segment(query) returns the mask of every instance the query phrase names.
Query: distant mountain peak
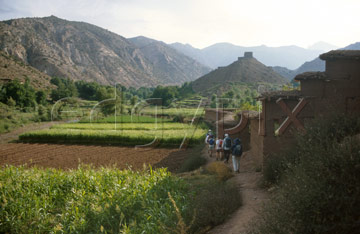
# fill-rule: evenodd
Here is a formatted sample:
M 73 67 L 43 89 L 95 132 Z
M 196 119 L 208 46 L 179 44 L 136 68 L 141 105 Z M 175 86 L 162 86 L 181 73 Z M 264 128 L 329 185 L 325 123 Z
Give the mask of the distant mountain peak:
M 318 51 L 326 52 L 332 50 L 338 49 L 339 47 L 328 43 L 323 41 L 319 41 L 308 47 L 308 49 L 313 50 L 320 50 Z
M 193 58 L 203 64 L 212 68 L 215 68 L 221 66 L 226 66 L 241 56 L 247 51 L 252 51 L 256 54 L 255 56 L 259 61 L 268 66 L 279 66 L 286 67 L 289 69 L 295 69 L 305 62 L 313 59 L 319 56 L 320 52 L 319 51 L 309 50 L 298 46 L 292 45 L 287 46 L 271 47 L 264 45 L 249 47 L 240 46 L 225 42 L 217 43 L 202 49 L 198 49 L 179 43 L 174 43 L 170 45 L 184 54 Z

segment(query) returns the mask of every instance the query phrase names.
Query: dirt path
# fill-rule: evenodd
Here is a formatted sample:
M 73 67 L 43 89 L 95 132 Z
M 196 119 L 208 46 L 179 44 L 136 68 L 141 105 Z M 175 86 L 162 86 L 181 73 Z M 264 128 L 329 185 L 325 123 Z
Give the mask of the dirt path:
M 237 184 L 242 195 L 243 201 L 243 205 L 228 218 L 226 222 L 214 228 L 207 233 L 210 234 L 233 234 L 246 233 L 249 227 L 250 223 L 253 219 L 258 213 L 262 206 L 268 199 L 268 194 L 266 190 L 260 189 L 258 185 L 261 178 L 261 172 L 256 172 L 255 167 L 252 161 L 251 157 L 250 152 L 245 152 L 241 158 L 240 167 L 240 173 L 236 173 L 234 177 L 230 179 Z M 232 169 L 232 163 L 230 159 L 228 166 Z M 210 161 L 214 161 L 213 157 Z
M 61 123 L 63 122 L 44 122 L 42 123 L 34 123 L 28 124 L 22 127 L 16 129 L 10 132 L 0 134 L 0 144 L 8 143 L 9 142 L 17 139 L 19 135 L 25 132 L 30 131 L 43 129 L 48 128 L 55 124 Z

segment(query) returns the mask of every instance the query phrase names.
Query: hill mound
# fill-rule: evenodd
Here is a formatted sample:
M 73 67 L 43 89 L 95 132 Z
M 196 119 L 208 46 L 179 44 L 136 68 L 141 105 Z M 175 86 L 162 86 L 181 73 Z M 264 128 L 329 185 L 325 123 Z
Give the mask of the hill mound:
M 219 95 L 228 90 L 231 86 L 238 85 L 255 85 L 263 83 L 276 84 L 284 84 L 288 81 L 283 77 L 275 72 L 270 68 L 259 62 L 259 61 L 252 57 L 252 54 L 248 54 L 248 56 L 243 57 L 239 57 L 237 61 L 234 62 L 228 66 L 224 67 L 220 67 L 206 75 L 203 76 L 193 82 L 192 86 L 194 91 L 202 94 L 208 96 L 213 93 Z

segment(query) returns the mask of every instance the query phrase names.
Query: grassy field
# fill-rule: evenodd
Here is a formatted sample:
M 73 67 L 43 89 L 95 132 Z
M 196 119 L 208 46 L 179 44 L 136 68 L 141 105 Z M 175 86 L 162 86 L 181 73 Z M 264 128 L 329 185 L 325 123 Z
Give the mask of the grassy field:
M 17 167 L 8 166 L 0 170 L 0 200 L 1 204 L 0 221 L 0 233 L 162 233 L 176 229 L 177 218 L 173 202 L 175 202 L 181 214 L 189 208 L 187 199 L 190 194 L 185 183 L 180 179 L 170 175 L 165 169 L 143 171 L 139 172 L 128 170 L 121 171 L 116 169 L 101 169 L 97 170 L 86 167 L 79 168 L 78 170 L 66 171 L 51 169 L 44 169 Z M 168 192 L 170 193 L 173 201 L 169 197 Z
M 201 142 L 205 136 L 206 130 L 202 128 L 185 124 L 177 123 L 166 123 L 156 125 L 147 123 L 119 123 L 115 131 L 115 124 L 92 124 L 76 123 L 74 124 L 66 124 L 58 125 L 51 129 L 28 132 L 19 136 L 19 140 L 25 142 L 69 143 L 84 144 L 109 144 L 127 146 L 132 146 L 149 144 L 156 139 L 156 144 L 165 147 L 179 147 L 185 136 L 187 136 L 188 144 L 193 145 Z
M 155 130 L 153 129 L 160 130 L 183 130 L 194 129 L 194 127 L 190 125 L 186 124 L 178 123 L 156 123 L 158 124 L 152 123 L 123 123 L 119 122 L 121 123 L 108 123 L 93 123 L 95 124 L 87 123 L 74 123 L 58 125 L 55 125 L 50 128 L 55 129 L 71 129 L 94 130 Z
M 97 119 L 92 119 L 90 122 L 90 117 L 88 117 L 79 121 L 81 123 L 113 123 L 117 122 L 126 123 L 146 123 L 165 122 L 169 122 L 173 121 L 170 119 L 160 118 L 155 118 L 150 116 L 146 116 L 132 115 L 134 116 L 128 115 L 122 115 L 120 116 L 110 116 L 106 117 Z
M 170 108 L 157 110 L 157 115 L 160 116 L 167 116 L 172 117 L 177 116 L 181 116 L 189 118 L 195 117 L 199 117 L 203 115 L 204 115 L 204 108 L 202 107 L 198 109 L 196 108 Z M 146 108 L 140 112 L 143 114 L 148 115 L 155 115 L 155 109 L 151 108 Z

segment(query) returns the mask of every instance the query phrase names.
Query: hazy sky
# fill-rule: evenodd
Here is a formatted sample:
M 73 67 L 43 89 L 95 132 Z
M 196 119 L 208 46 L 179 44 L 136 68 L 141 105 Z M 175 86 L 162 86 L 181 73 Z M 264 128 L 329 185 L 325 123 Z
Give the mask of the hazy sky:
M 24 17 L 40 17 L 54 15 L 64 19 L 88 22 L 107 29 L 125 37 L 131 37 L 142 35 L 169 43 L 175 42 L 188 43 L 198 48 L 202 48 L 218 42 L 229 42 L 237 45 L 252 46 L 264 44 L 269 46 L 294 45 L 305 47 L 319 41 L 324 41 L 342 47 L 360 40 L 360 0 L 246 0 L 111 0 L 0 0 L 0 20 Z

